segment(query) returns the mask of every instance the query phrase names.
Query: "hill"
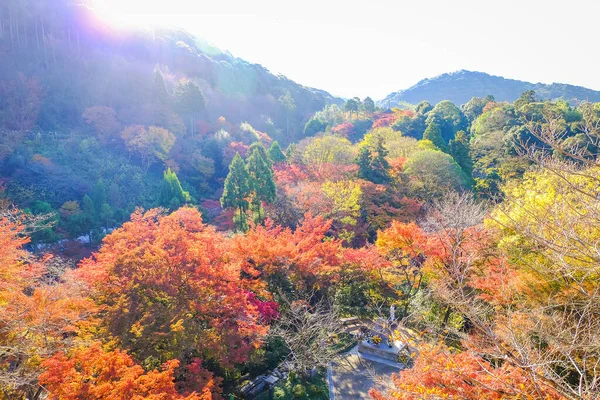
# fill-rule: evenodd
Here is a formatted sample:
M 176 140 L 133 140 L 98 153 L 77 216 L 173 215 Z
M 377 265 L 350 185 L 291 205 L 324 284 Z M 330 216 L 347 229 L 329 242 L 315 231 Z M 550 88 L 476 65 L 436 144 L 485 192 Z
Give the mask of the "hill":
M 24 209 L 57 209 L 66 204 L 83 204 L 87 194 L 93 199 L 95 187 L 102 188 L 97 193 L 112 192 L 111 201 L 117 223 L 139 206 L 155 207 L 164 171 L 168 167 L 177 172 L 183 186 L 197 200 L 218 197 L 230 162 L 237 151 L 243 155 L 252 142 L 259 140 L 268 147 L 275 139 L 284 147 L 302 138 L 304 124 L 313 114 L 329 104 L 342 104 L 342 100 L 326 92 L 301 85 L 281 75 L 275 75 L 262 66 L 235 57 L 182 30 L 172 29 L 112 29 L 102 23 L 84 3 L 67 0 L 31 0 L 26 11 L 17 0 L 0 2 L 0 165 L 0 197 L 7 197 Z M 86 230 L 83 226 L 69 228 L 73 235 Z
M 434 105 L 443 100 L 449 100 L 458 105 L 466 103 L 473 97 L 484 97 L 492 94 L 497 101 L 507 101 L 511 102 L 517 99 L 521 93 L 533 89 L 541 99 L 550 100 L 561 98 L 570 102 L 578 102 L 586 100 L 594 102 L 600 101 L 600 92 L 578 86 L 555 83 L 551 84 L 533 83 L 495 76 L 480 72 L 462 70 L 455 72 L 443 74 L 436 77 L 422 80 L 410 88 L 391 93 L 377 104 L 386 107 L 396 105 L 401 102 L 416 104 L 425 99 Z

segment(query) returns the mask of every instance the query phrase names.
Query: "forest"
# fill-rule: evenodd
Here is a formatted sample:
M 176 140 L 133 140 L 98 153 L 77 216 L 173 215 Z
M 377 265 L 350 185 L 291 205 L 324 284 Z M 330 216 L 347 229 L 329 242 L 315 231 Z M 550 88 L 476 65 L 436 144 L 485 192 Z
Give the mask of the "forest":
M 7 0 L 0 5 L 0 399 L 242 399 L 249 382 L 285 365 L 286 376 L 270 395 L 276 399 L 328 399 L 327 366 L 358 340 L 346 332 L 342 320 L 377 321 L 395 306 L 397 323 L 387 339 L 409 344 L 401 356 L 406 368 L 393 375 L 388 389 L 370 389 L 371 399 L 598 399 L 600 391 L 600 103 L 546 98 L 530 89 L 512 102 L 495 100 L 493 92 L 458 105 L 450 101 L 403 103 L 391 108 L 368 97 L 344 99 L 299 84 L 223 52 L 181 30 L 111 31 L 100 23 L 85 4 L 74 0 Z

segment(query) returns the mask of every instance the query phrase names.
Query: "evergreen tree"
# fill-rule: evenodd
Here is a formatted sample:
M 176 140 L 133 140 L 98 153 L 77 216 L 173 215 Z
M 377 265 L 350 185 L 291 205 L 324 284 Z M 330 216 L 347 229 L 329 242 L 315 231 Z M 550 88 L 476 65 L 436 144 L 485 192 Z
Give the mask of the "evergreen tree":
M 275 200 L 276 194 L 276 188 L 273 176 L 272 164 L 264 147 L 259 142 L 254 142 L 249 149 L 249 155 L 246 162 L 246 168 L 249 179 L 249 185 L 252 195 L 252 200 L 251 207 L 256 223 L 262 223 L 263 219 L 263 211 L 262 202 L 271 203 Z
M 98 214 L 101 210 L 103 204 L 107 203 L 107 187 L 102 179 L 98 179 L 94 187 L 90 196 L 93 202 L 95 211 Z
M 246 215 L 249 205 L 248 199 L 251 194 L 251 189 L 249 186 L 249 176 L 244 163 L 239 153 L 236 153 L 229 167 L 229 172 L 225 180 L 223 194 L 220 200 L 222 208 L 234 208 L 235 212 L 234 223 L 237 231 L 246 231 L 248 227 Z
M 286 157 L 283 152 L 278 142 L 274 141 L 271 145 L 268 151 L 268 155 L 271 161 L 275 163 L 281 162 L 286 160 Z
M 437 148 L 445 152 L 448 151 L 446 143 L 442 137 L 442 133 L 440 128 L 435 122 L 431 122 L 427 127 L 423 135 L 423 140 L 428 140 L 432 142 Z
M 454 139 L 450 141 L 449 145 L 449 149 L 450 153 L 457 163 L 468 177 L 472 180 L 473 163 L 470 154 L 470 146 L 468 138 L 464 131 L 459 131 L 456 135 Z
M 371 164 L 372 158 L 371 153 L 367 145 L 362 145 L 359 149 L 358 155 L 356 161 L 359 167 L 358 172 L 358 177 L 367 180 L 371 180 Z
M 174 210 L 191 200 L 191 198 L 188 192 L 184 191 L 176 174 L 169 167 L 164 173 L 159 193 L 159 204 L 164 207 Z
M 285 154 L 287 160 L 290 161 L 291 159 L 294 155 L 296 151 L 297 146 L 295 143 L 291 143 L 287 148 Z
M 379 137 L 377 141 L 376 150 L 376 154 L 372 159 L 370 164 L 371 176 L 371 181 L 377 184 L 384 184 L 389 182 L 390 178 L 389 171 L 390 167 L 389 163 L 386 158 L 388 154 L 388 152 L 383 143 L 383 138 Z

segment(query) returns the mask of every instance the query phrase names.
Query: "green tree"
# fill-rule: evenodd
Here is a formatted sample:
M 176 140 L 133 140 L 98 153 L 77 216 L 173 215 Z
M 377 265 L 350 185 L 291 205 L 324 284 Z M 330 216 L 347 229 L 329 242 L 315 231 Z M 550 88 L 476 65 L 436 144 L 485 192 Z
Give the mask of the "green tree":
M 358 177 L 367 180 L 371 180 L 371 168 L 370 170 L 372 160 L 371 151 L 367 145 L 360 146 L 356 162 L 359 168 L 358 171 Z
M 234 222 L 237 231 L 245 232 L 248 228 L 248 224 L 245 216 L 249 206 L 249 199 L 251 192 L 249 185 L 249 176 L 244 163 L 239 153 L 236 153 L 229 167 L 229 172 L 225 180 L 223 194 L 220 200 L 222 208 L 233 208 L 235 211 Z
M 533 90 L 530 90 L 523 92 L 517 100 L 515 100 L 514 105 L 513 103 L 515 109 L 518 110 L 529 104 L 534 103 L 539 101 L 537 97 L 536 92 Z
M 268 155 L 271 161 L 275 163 L 281 162 L 286 160 L 286 156 L 284 154 L 278 142 L 274 141 L 269 148 L 268 153 Z
M 467 176 L 470 179 L 472 179 L 473 164 L 470 154 L 470 146 L 468 137 L 464 131 L 460 131 L 456 134 L 455 139 L 450 141 L 449 148 L 450 153 L 456 162 Z
M 443 197 L 450 191 L 458 191 L 470 187 L 470 182 L 460 167 L 451 156 L 438 150 L 425 149 L 415 153 L 406 161 L 404 172 L 410 182 L 409 187 L 412 193 L 410 195 L 425 201 Z
M 176 85 L 173 92 L 175 103 L 180 113 L 189 118 L 191 135 L 194 136 L 194 132 L 195 118 L 198 117 L 199 113 L 205 109 L 206 105 L 206 101 L 203 93 L 199 86 L 193 82 L 188 80 L 181 80 Z
M 369 97 L 367 97 L 363 100 L 362 105 L 362 110 L 367 113 L 373 113 L 375 110 L 375 104 L 373 100 Z
M 360 100 L 357 98 L 353 98 L 347 100 L 344 106 L 344 109 L 352 114 L 358 112 L 358 111 L 360 107 Z
M 424 115 L 431 111 L 433 108 L 431 104 L 427 101 L 421 101 L 416 107 L 416 112 L 421 115 Z
M 164 173 L 159 193 L 159 204 L 164 207 L 174 210 L 191 201 L 191 195 L 186 191 L 184 191 L 176 174 L 169 167 Z
M 437 148 L 445 152 L 449 151 L 448 150 L 447 146 L 442 136 L 441 130 L 436 122 L 431 122 L 427 127 L 423 135 L 423 140 L 428 140 L 432 142 Z
M 428 113 L 426 121 L 427 125 L 434 122 L 440 127 L 442 137 L 447 144 L 452 139 L 459 130 L 466 130 L 468 127 L 468 123 L 467 119 L 459 108 L 454 104 L 448 100 L 444 100 L 439 103 Z
M 309 119 L 305 125 L 303 131 L 304 135 L 307 136 L 313 136 L 320 132 L 323 132 L 326 128 L 327 124 L 318 119 L 313 117 L 313 118 Z
M 390 166 L 387 160 L 388 151 L 384 145 L 384 138 L 380 136 L 375 137 L 376 142 L 373 155 L 367 141 L 360 146 L 360 147 L 356 162 L 359 168 L 358 173 L 359 177 L 377 184 L 384 184 L 390 182 L 390 177 L 389 172 Z
M 264 147 L 258 142 L 254 142 L 249 149 L 249 154 L 246 161 L 246 166 L 249 182 L 249 186 L 251 193 L 251 208 L 255 222 L 262 223 L 264 216 L 262 202 L 271 203 L 275 200 L 276 194 L 276 188 L 273 176 L 272 164 Z

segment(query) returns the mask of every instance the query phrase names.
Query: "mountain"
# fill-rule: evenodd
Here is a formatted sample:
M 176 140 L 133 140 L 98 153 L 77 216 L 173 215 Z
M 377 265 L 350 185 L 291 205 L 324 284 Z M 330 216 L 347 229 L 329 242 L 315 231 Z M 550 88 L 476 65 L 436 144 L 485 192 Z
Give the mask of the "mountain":
M 561 98 L 570 102 L 577 102 L 587 100 L 594 102 L 600 101 L 600 92 L 582 87 L 572 85 L 555 83 L 551 84 L 533 83 L 495 76 L 480 72 L 462 70 L 455 72 L 443 74 L 436 77 L 422 80 L 410 88 L 391 93 L 377 104 L 384 107 L 391 107 L 402 102 L 416 104 L 421 101 L 426 100 L 433 104 L 437 103 L 443 100 L 449 100 L 458 105 L 466 103 L 473 97 L 484 97 L 488 95 L 493 95 L 497 101 L 514 101 L 525 91 L 534 90 L 541 99 L 548 100 Z
M 36 127 L 46 130 L 82 127 L 82 113 L 87 107 L 106 106 L 113 108 L 124 124 L 154 124 L 148 105 L 154 95 L 152 88 L 155 68 L 160 69 L 170 94 L 178 81 L 182 79 L 192 80 L 201 88 L 206 99 L 206 108 L 199 121 L 211 122 L 222 116 L 235 125 L 246 121 L 260 131 L 280 131 L 279 137 L 274 138 L 286 143 L 297 139 L 305 123 L 315 111 L 321 110 L 326 104 L 343 102 L 327 92 L 303 86 L 283 76 L 273 74 L 262 66 L 237 58 L 182 30 L 166 29 L 114 29 L 99 20 L 90 8 L 71 0 L 32 0 L 26 13 L 15 0 L 0 3 L 0 124 L 0 128 L 15 129 Z M 24 89 L 18 85 L 19 80 L 26 86 L 37 86 L 35 100 L 13 98 Z M 19 110 L 18 115 L 27 114 L 27 124 L 12 120 L 17 104 L 36 103 L 32 110 Z

